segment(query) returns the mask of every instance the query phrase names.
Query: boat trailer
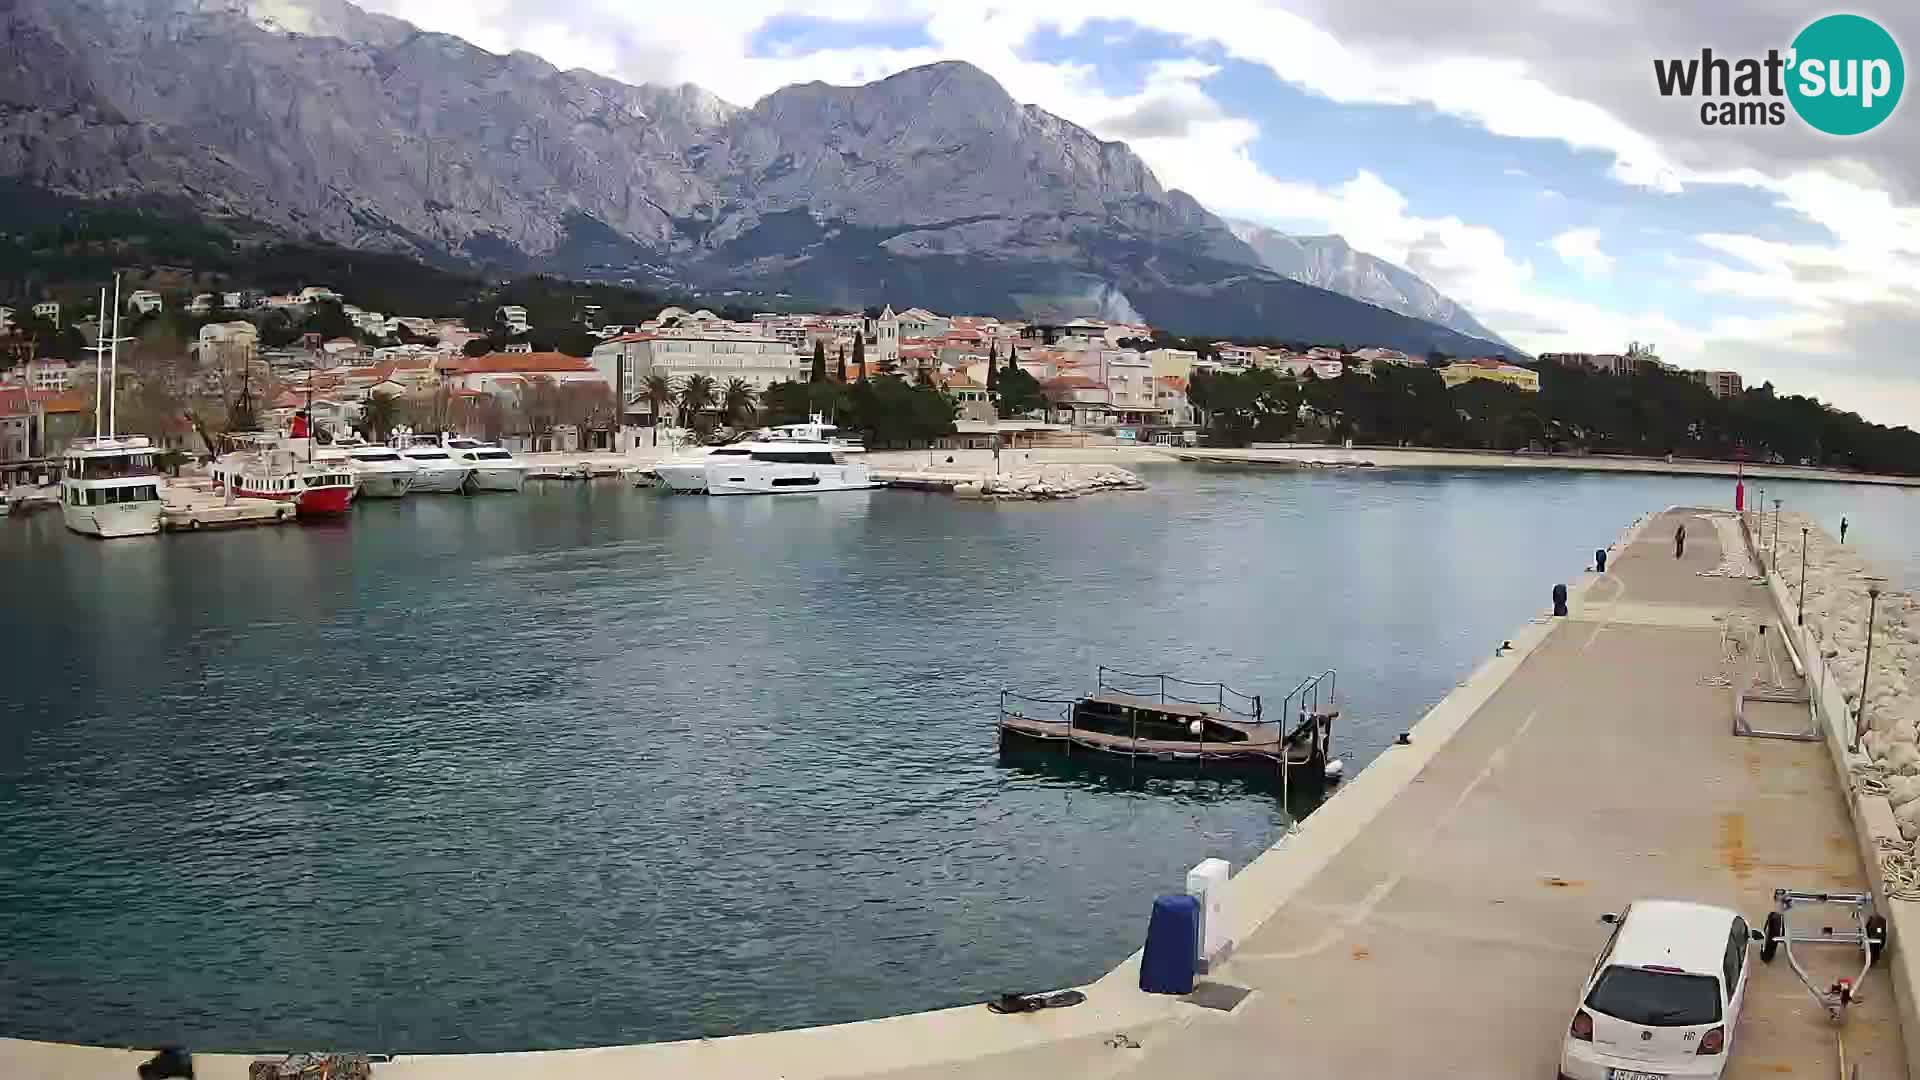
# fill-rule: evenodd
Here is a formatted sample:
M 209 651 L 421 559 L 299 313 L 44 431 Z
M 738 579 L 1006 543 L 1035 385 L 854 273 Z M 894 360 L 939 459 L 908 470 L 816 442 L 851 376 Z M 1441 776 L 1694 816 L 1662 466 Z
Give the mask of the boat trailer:
M 1870 967 L 1876 962 L 1887 941 L 1886 919 L 1877 913 L 1870 893 L 1815 892 L 1778 888 L 1774 892 L 1775 909 L 1765 919 L 1760 959 L 1769 964 L 1783 945 L 1790 967 L 1816 1001 L 1825 1007 L 1832 1022 L 1843 1024 L 1847 1007 L 1859 998 L 1858 991 Z M 1793 953 L 1795 944 L 1833 944 L 1857 946 L 1862 962 L 1857 976 L 1839 979 L 1823 991 Z M 1845 907 L 1853 922 L 1853 930 L 1838 930 L 1830 924 L 1817 931 L 1794 931 L 1787 923 L 1787 915 L 1796 907 L 1818 904 Z

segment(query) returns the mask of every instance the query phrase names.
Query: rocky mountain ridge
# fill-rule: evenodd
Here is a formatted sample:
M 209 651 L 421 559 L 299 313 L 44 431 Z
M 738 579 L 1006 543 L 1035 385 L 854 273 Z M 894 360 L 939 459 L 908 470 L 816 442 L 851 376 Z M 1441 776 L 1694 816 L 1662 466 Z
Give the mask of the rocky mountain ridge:
M 938 308 L 1038 315 L 1096 313 L 1198 333 L 1307 338 L 1467 353 L 1483 347 L 1449 330 L 1276 274 L 1249 243 L 1183 192 L 1165 190 L 1132 150 L 1011 97 L 988 75 L 960 61 L 927 65 L 860 87 L 796 84 L 740 109 L 696 87 L 631 86 L 586 71 L 562 71 L 527 53 L 500 54 L 335 0 L 0 0 L 0 46 L 15 62 L 0 66 L 0 178 L 85 198 L 167 197 L 206 213 L 260 221 L 294 236 L 500 265 L 718 289 L 780 292 L 857 305 L 893 298 Z

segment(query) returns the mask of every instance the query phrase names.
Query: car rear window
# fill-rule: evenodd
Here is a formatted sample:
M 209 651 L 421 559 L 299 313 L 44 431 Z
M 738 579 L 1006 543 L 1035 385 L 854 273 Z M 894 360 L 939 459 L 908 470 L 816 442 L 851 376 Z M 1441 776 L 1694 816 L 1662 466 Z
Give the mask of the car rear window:
M 1722 1016 L 1718 981 L 1711 976 L 1659 971 L 1616 965 L 1607 968 L 1596 982 L 1586 1001 L 1588 1009 L 1619 1020 L 1651 1027 L 1694 1026 L 1718 1022 Z

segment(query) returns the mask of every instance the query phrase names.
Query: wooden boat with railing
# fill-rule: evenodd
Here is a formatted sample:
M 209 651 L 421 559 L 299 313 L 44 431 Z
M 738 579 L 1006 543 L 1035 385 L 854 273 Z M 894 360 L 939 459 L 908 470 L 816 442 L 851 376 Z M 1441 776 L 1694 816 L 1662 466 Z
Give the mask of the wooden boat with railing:
M 1095 693 L 1077 698 L 1036 696 L 1009 690 L 1001 691 L 998 725 L 1002 749 L 1047 747 L 1127 765 L 1184 763 L 1202 769 L 1254 770 L 1298 782 L 1319 781 L 1327 775 L 1333 722 L 1338 716 L 1335 672 L 1329 670 L 1305 679 L 1283 699 L 1277 715 L 1270 717 L 1260 695 L 1249 695 L 1217 682 L 1197 682 L 1166 674 L 1137 674 L 1103 666 L 1097 669 Z

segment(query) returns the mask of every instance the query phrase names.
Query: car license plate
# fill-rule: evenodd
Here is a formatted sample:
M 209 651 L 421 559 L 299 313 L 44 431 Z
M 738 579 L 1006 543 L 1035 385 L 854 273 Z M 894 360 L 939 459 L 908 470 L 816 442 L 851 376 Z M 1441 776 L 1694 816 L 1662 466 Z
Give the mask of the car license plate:
M 1610 1068 L 1608 1072 L 1608 1080 L 1667 1080 L 1666 1074 L 1662 1074 L 1624 1069 Z

